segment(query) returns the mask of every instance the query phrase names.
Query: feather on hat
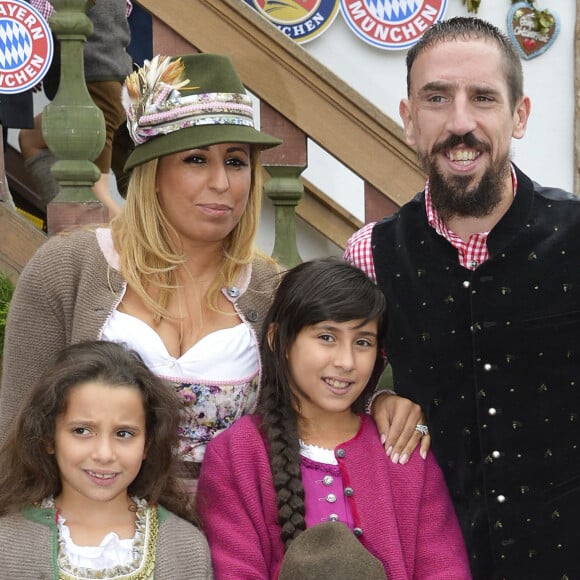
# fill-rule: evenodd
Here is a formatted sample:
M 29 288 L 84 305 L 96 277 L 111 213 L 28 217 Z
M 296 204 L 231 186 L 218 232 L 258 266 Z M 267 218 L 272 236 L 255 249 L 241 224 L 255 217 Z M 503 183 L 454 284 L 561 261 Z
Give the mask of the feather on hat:
M 125 165 L 126 170 L 155 158 L 185 150 L 227 142 L 249 143 L 268 148 L 280 144 L 281 140 L 256 130 L 253 121 L 253 106 L 251 98 L 246 92 L 229 58 L 221 55 L 205 54 L 196 54 L 178 57 L 156 56 L 126 78 L 122 93 L 122 102 L 127 115 L 127 124 L 135 146 Z

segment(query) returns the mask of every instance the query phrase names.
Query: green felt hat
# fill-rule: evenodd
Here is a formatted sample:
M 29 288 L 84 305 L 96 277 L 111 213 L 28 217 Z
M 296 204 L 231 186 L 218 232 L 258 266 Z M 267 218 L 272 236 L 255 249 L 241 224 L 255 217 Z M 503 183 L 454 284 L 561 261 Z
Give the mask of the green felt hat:
M 127 124 L 135 146 L 125 165 L 125 171 L 156 158 L 190 149 L 222 143 L 248 143 L 266 149 L 280 144 L 281 140 L 255 129 L 253 121 L 253 107 L 251 98 L 247 93 L 228 56 L 203 53 L 173 57 L 157 56 L 127 77 L 123 90 L 123 102 L 127 115 Z
M 306 579 L 331 580 L 338 578 L 342 580 L 388 580 L 382 563 L 367 550 L 344 523 L 331 521 L 318 524 L 305 530 L 293 540 L 283 558 L 279 572 L 278 580 L 302 580 Z

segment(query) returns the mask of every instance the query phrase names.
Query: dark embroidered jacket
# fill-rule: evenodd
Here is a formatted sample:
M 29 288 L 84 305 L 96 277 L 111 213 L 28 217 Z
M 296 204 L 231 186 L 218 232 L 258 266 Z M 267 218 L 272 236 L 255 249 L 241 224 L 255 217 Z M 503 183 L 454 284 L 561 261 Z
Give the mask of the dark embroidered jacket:
M 427 224 L 423 193 L 402 208 L 399 213 L 377 224 L 372 233 L 373 255 L 377 279 L 388 300 L 387 356 L 392 364 L 396 391 L 419 402 L 426 412 L 433 436 L 433 449 L 445 475 L 469 549 L 474 578 L 553 579 L 580 578 L 580 310 L 580 202 L 565 191 L 540 187 L 517 169 L 518 190 L 511 208 L 488 236 L 490 259 L 472 272 L 459 265 L 456 250 Z

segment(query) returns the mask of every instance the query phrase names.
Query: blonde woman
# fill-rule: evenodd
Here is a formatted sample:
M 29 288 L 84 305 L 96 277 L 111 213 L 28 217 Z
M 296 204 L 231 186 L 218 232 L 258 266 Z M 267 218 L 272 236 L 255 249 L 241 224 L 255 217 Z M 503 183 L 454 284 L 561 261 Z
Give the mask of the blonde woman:
M 0 439 L 4 438 L 8 427 L 30 388 L 53 355 L 65 345 L 89 339 L 105 339 L 126 344 L 140 354 L 151 370 L 169 381 L 184 403 L 179 430 L 180 474 L 187 479 L 196 479 L 207 441 L 240 416 L 254 410 L 260 371 L 258 347 L 260 327 L 277 283 L 277 265 L 257 250 L 254 243 L 261 207 L 260 150 L 278 145 L 280 141 L 253 128 L 252 103 L 229 59 L 221 55 L 197 54 L 174 58 L 156 57 L 126 79 L 123 95 L 129 129 L 136 146 L 125 167 L 132 170 L 125 209 L 105 228 L 54 237 L 39 249 L 20 276 L 9 316 L 0 397 Z

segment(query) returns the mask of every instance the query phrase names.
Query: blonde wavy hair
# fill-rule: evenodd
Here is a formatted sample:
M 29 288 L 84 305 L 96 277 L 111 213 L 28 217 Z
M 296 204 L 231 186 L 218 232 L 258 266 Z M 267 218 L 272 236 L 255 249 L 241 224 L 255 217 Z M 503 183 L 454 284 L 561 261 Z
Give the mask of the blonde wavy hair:
M 127 192 L 126 203 L 122 212 L 110 222 L 114 244 L 120 258 L 120 271 L 127 282 L 152 312 L 156 322 L 170 317 L 167 308 L 171 295 L 178 286 L 177 271 L 186 261 L 173 241 L 176 231 L 168 220 L 159 201 L 155 184 L 158 162 L 158 158 L 133 168 Z M 254 245 L 262 207 L 262 168 L 259 158 L 260 147 L 251 147 L 251 179 L 250 192 L 247 205 L 238 224 L 224 241 L 222 266 L 207 293 L 207 301 L 210 308 L 218 312 L 218 297 L 222 288 L 232 286 L 238 278 L 243 267 L 251 262 L 258 255 L 267 259 Z M 159 290 L 155 299 L 151 296 L 149 290 L 154 287 Z

